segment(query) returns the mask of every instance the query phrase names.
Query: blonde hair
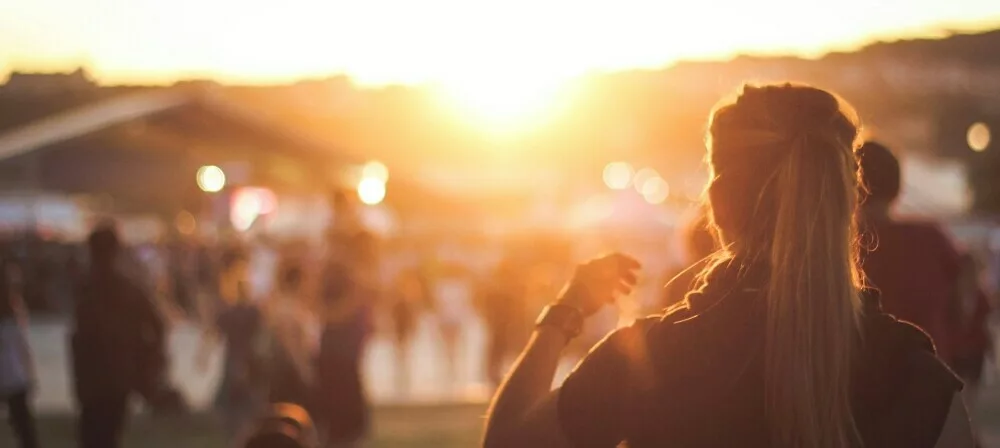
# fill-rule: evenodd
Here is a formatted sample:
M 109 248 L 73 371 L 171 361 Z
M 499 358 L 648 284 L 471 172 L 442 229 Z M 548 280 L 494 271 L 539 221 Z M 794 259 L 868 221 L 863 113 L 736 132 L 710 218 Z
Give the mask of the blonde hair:
M 773 444 L 784 447 L 843 448 L 860 443 L 852 414 L 850 384 L 852 359 L 859 337 L 861 275 L 858 266 L 856 210 L 858 177 L 855 155 L 860 129 L 854 109 L 830 92 L 803 85 L 744 86 L 737 98 L 714 109 L 709 130 L 709 160 L 713 177 L 708 189 L 710 215 L 722 241 L 736 258 L 768 266 L 765 366 L 766 406 Z

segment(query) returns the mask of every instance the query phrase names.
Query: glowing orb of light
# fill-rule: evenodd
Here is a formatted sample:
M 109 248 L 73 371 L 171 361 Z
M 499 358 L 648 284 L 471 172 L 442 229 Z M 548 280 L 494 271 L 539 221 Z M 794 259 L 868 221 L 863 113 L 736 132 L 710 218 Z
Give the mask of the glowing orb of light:
M 193 235 L 197 229 L 197 221 L 193 214 L 185 210 L 178 213 L 175 218 L 175 226 L 181 235 Z
M 367 162 L 362 169 L 362 178 L 372 178 L 380 180 L 383 182 L 387 182 L 389 177 L 389 172 L 387 166 L 380 162 L 375 160 Z
M 239 194 L 233 196 L 230 213 L 230 219 L 232 224 L 235 229 L 242 232 L 248 230 L 260 215 L 261 205 L 260 199 L 257 195 L 251 194 Z
M 656 170 L 647 167 L 638 170 L 633 176 L 632 183 L 634 187 L 638 193 L 643 194 L 643 189 L 647 181 L 648 181 L 654 178 L 659 178 L 660 176 Z
M 970 126 L 967 133 L 967 143 L 972 150 L 978 152 L 983 152 L 988 148 L 991 140 L 991 132 L 989 128 L 985 123 L 977 122 Z
M 371 205 L 375 205 L 381 203 L 384 199 L 386 195 L 386 186 L 385 182 L 377 178 L 371 177 L 364 177 L 359 183 L 357 187 L 357 193 L 359 198 L 364 204 Z
M 214 165 L 206 165 L 208 166 L 203 166 L 197 171 L 196 180 L 199 187 L 203 192 L 213 193 L 221 191 L 226 186 L 226 176 L 222 169 Z
M 659 204 L 664 202 L 669 196 L 670 189 L 668 184 L 665 180 L 658 176 L 644 179 L 643 185 L 640 188 L 640 192 L 645 200 L 651 204 Z
M 634 171 L 631 165 L 626 162 L 611 162 L 603 169 L 603 179 L 606 186 L 611 189 L 616 190 L 622 190 L 628 187 L 632 180 Z

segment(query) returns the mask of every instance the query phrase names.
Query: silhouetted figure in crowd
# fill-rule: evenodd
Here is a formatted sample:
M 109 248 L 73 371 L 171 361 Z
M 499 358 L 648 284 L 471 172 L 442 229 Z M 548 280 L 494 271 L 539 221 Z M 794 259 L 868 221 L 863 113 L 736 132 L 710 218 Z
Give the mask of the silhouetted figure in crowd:
M 448 384 L 452 386 L 452 394 L 461 392 L 453 386 L 459 385 L 461 380 L 460 367 L 463 356 L 461 344 L 465 323 L 473 313 L 471 309 L 474 300 L 473 285 L 467 271 L 458 262 L 447 262 L 438 269 L 430 282 L 434 307 L 434 313 L 443 348 L 445 378 Z
M 28 232 L 20 243 L 23 251 L 23 260 L 20 264 L 23 285 L 22 290 L 22 296 L 27 308 L 35 310 L 49 310 L 53 309 L 48 292 L 49 281 L 52 271 L 49 261 L 45 242 L 36 232 Z
M 314 308 L 308 306 L 303 290 L 303 271 L 298 265 L 292 265 L 283 268 L 280 274 L 276 293 L 267 303 L 266 314 L 272 336 L 271 370 L 269 392 L 270 403 L 291 403 L 307 408 L 311 407 L 313 403 L 312 395 L 315 381 L 315 370 L 313 364 L 318 349 L 319 337 L 319 321 Z
M 667 277 L 660 306 L 664 308 L 668 308 L 684 300 L 686 294 L 697 286 L 698 275 L 702 272 L 711 260 L 711 256 L 719 249 L 716 238 L 711 229 L 711 225 L 707 211 L 699 210 L 699 214 L 682 229 L 683 239 L 684 261 L 679 269 L 671 270 Z
M 78 291 L 71 340 L 71 345 L 74 386 L 79 406 L 79 436 L 81 448 L 112 448 L 120 446 L 127 415 L 129 399 L 133 392 L 148 396 L 154 395 L 153 390 L 162 384 L 165 350 L 164 325 L 151 300 L 135 282 L 114 268 L 121 249 L 116 229 L 110 224 L 101 224 L 90 234 L 88 241 L 90 256 L 90 271 Z
M 375 241 L 373 236 L 364 231 L 348 237 L 331 238 L 331 252 L 328 256 L 322 278 L 320 296 L 323 321 L 317 365 L 317 389 L 316 422 L 327 447 L 355 447 L 360 445 L 368 435 L 370 407 L 362 377 L 362 363 L 367 343 L 372 331 L 372 306 L 378 292 L 375 274 Z
M 27 337 L 27 310 L 20 295 L 20 274 L 16 267 L 5 259 L 0 259 L 0 401 L 6 404 L 8 421 L 22 448 L 35 448 L 39 446 L 35 422 L 30 402 L 31 393 L 35 383 L 34 364 Z
M 391 293 L 391 317 L 395 339 L 396 371 L 396 383 L 397 393 L 403 395 L 410 392 L 410 354 L 412 346 L 412 341 L 417 329 L 421 313 L 429 299 L 430 292 L 428 283 L 418 266 L 405 270 L 398 275 Z
M 268 379 L 264 324 L 264 317 L 258 304 L 251 298 L 247 280 L 248 259 L 241 249 L 229 249 L 222 259 L 222 270 L 219 281 L 219 302 L 210 326 L 206 328 L 197 355 L 196 362 L 201 371 L 207 371 L 210 350 L 218 341 L 224 345 L 221 381 L 216 391 L 214 406 L 221 419 L 229 447 L 236 444 L 263 410 L 266 403 Z
M 987 295 L 979 279 L 980 270 L 975 258 L 971 254 L 965 253 L 960 257 L 960 272 L 959 281 L 957 329 L 954 339 L 953 368 L 965 381 L 970 393 L 966 394 L 967 400 L 974 396 L 973 392 L 980 381 L 986 359 L 991 357 L 993 348 L 988 326 L 992 308 Z
M 727 248 L 707 269 L 698 288 L 686 297 L 686 305 L 615 331 L 591 351 L 557 391 L 549 390 L 563 347 L 579 332 L 584 319 L 635 285 L 638 262 L 617 254 L 581 264 L 562 294 L 541 315 L 536 332 L 492 404 L 485 434 L 486 447 L 615 447 L 624 441 L 632 448 L 668 446 L 697 447 L 972 447 L 971 429 L 960 395 L 962 384 L 935 356 L 930 339 L 916 328 L 880 312 L 876 297 L 863 292 L 854 221 L 858 187 L 854 154 L 860 129 L 851 107 L 828 92 L 810 87 L 787 84 L 744 87 L 739 97 L 716 108 L 709 127 L 710 184 L 708 190 L 711 217 L 722 246 Z
M 963 289 L 970 285 L 961 285 L 961 277 L 975 273 L 963 273 L 962 256 L 942 230 L 933 223 L 894 219 L 891 215 L 891 208 L 900 193 L 901 175 L 899 161 L 886 147 L 876 142 L 868 141 L 858 152 L 863 182 L 867 189 L 863 202 L 863 240 L 869 251 L 862 254 L 863 269 L 868 280 L 880 293 L 882 304 L 886 312 L 919 326 L 931 336 L 935 343 L 939 356 L 966 378 L 979 375 L 969 371 L 981 368 L 983 354 L 988 343 L 985 326 L 985 316 L 963 318 Z M 980 313 L 988 310 L 988 305 L 978 307 Z M 978 300 L 982 291 L 976 291 L 974 300 Z M 976 328 L 966 325 L 975 322 Z M 985 303 L 985 294 L 981 298 Z
M 173 240 L 167 243 L 163 248 L 159 249 L 159 255 L 162 263 L 166 265 L 162 267 L 165 286 L 170 293 L 176 305 L 187 313 L 191 313 L 196 308 L 197 292 L 198 291 L 195 270 L 199 267 L 192 245 L 179 236 L 175 236 Z
M 486 328 L 486 355 L 484 360 L 486 375 L 491 387 L 495 388 L 499 386 L 505 372 L 504 368 L 513 356 L 517 347 L 524 343 L 523 330 L 526 326 L 524 321 L 528 318 L 527 276 L 528 270 L 511 257 L 501 261 L 492 275 L 487 280 L 478 295 L 480 313 Z

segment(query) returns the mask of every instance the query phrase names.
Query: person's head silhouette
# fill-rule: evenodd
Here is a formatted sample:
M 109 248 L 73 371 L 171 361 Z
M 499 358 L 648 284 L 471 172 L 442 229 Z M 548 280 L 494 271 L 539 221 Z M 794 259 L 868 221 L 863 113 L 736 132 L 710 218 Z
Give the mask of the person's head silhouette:
M 711 219 L 731 259 L 750 265 L 766 267 L 767 332 L 765 351 L 766 398 L 773 442 L 781 446 L 839 447 L 852 445 L 857 436 L 850 406 L 850 366 L 860 313 L 860 275 L 857 265 L 856 227 L 854 221 L 858 190 L 855 153 L 860 130 L 855 112 L 836 96 L 818 88 L 792 84 L 746 86 L 734 101 L 719 106 L 712 115 L 709 132 L 709 161 L 712 174 L 708 190 Z
M 874 217 L 882 217 L 887 215 L 890 207 L 899 195 L 901 186 L 901 170 L 899 162 L 895 155 L 885 146 L 875 141 L 867 141 L 859 148 L 857 156 L 860 162 L 862 183 L 864 187 L 863 196 L 863 202 L 865 214 Z
M 107 270 L 113 268 L 121 248 L 121 245 L 115 225 L 111 222 L 104 222 L 95 226 L 88 238 L 88 245 L 92 267 L 99 270 Z

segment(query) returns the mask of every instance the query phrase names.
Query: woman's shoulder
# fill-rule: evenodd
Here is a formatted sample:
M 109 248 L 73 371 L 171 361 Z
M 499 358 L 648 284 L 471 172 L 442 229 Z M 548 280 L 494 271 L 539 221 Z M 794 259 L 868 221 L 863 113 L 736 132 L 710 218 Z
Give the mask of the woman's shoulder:
M 894 316 L 883 311 L 881 303 L 881 293 L 875 288 L 864 288 L 859 292 L 862 303 L 861 320 L 861 328 L 862 344 L 865 352 L 889 351 L 895 353 L 902 351 L 911 352 L 928 352 L 932 354 L 937 354 L 933 339 L 922 329 L 916 325 L 899 319 Z
M 880 311 L 869 311 L 863 316 L 862 337 L 862 356 L 871 359 L 898 360 L 904 363 L 900 367 L 927 374 L 952 384 L 957 390 L 961 388 L 961 382 L 937 356 L 935 344 L 930 335 L 916 325 Z
M 919 327 L 880 312 L 875 312 L 864 315 L 861 343 L 852 384 L 854 398 L 855 416 L 861 432 L 871 446 L 925 446 L 937 438 L 948 414 L 953 397 L 964 387 L 962 381 L 936 356 L 932 339 Z
M 660 312 L 637 319 L 630 325 L 622 327 L 613 332 L 606 338 L 605 343 L 627 353 L 634 353 L 640 349 L 648 352 L 655 357 L 669 353 L 687 352 L 693 350 L 699 352 L 710 351 L 729 352 L 720 346 L 730 344 L 735 337 L 747 342 L 755 328 L 755 307 L 760 304 L 752 297 L 728 297 L 723 300 L 706 300 L 696 295 L 690 295 L 686 299 L 671 305 Z

